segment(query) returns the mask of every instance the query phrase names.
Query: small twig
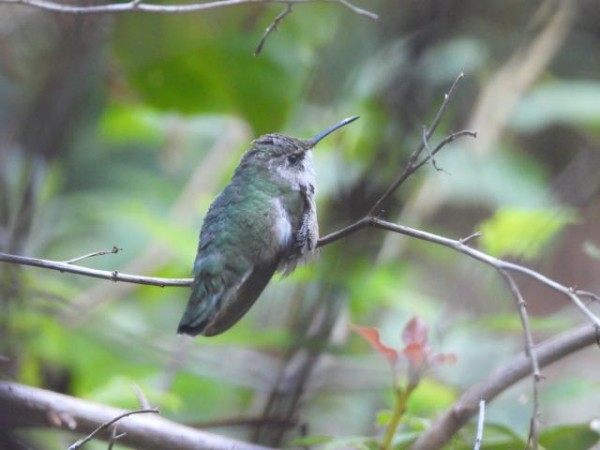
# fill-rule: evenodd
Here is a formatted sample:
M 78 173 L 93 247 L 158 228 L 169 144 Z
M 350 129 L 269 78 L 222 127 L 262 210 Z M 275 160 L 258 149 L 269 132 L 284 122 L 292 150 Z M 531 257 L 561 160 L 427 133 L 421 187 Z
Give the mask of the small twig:
M 481 399 L 479 403 L 479 407 L 478 422 L 477 427 L 476 438 L 474 446 L 474 450 L 479 450 L 481 446 L 483 439 L 483 435 L 485 419 L 485 400 Z
M 532 450 L 538 450 L 539 424 L 538 420 L 539 416 L 539 383 L 542 378 L 540 370 L 528 316 L 526 308 L 526 303 L 516 283 L 511 275 L 506 270 L 500 269 L 498 270 L 507 283 L 516 301 L 524 335 L 525 345 L 525 353 L 530 359 L 532 367 L 533 381 L 533 403 L 530 423 L 529 440 L 532 444 Z
M 427 159 L 431 162 L 433 167 L 438 171 L 442 171 L 442 169 L 437 166 L 437 163 L 432 152 L 428 142 L 428 131 L 426 127 L 424 125 L 422 133 L 422 144 L 427 154 Z
M 146 409 L 152 409 L 151 405 L 142 389 L 141 388 L 137 383 L 132 383 L 132 388 L 136 396 L 141 407 L 141 408 Z
M 460 239 L 459 242 L 463 243 L 461 244 L 466 244 L 470 242 L 472 240 L 481 237 L 481 233 L 479 232 L 475 232 L 475 233 Z
M 376 14 L 372 12 L 358 7 L 352 4 L 346 0 L 338 0 L 337 2 L 354 12 L 360 15 L 363 15 L 370 18 L 374 20 L 377 20 L 379 16 Z
M 283 20 L 286 16 L 292 12 L 292 4 L 290 3 L 286 5 L 286 9 L 276 16 L 273 21 L 266 29 L 263 35 L 260 40 L 258 45 L 254 53 L 255 56 L 259 55 L 261 52 L 268 37 L 273 31 L 277 30 L 279 25 Z
M 190 278 L 181 279 L 152 277 L 126 274 L 115 271 L 108 271 L 89 268 L 63 262 L 36 258 L 8 254 L 0 252 L 0 262 L 24 265 L 36 267 L 87 276 L 95 278 L 110 280 L 117 282 L 126 282 L 135 284 L 150 285 L 161 287 L 186 287 L 190 286 L 193 280 Z
M 143 409 L 131 411 L 122 414 L 102 424 L 84 438 L 76 442 L 69 447 L 68 450 L 77 450 L 85 444 L 93 439 L 97 434 L 106 429 L 120 420 L 126 417 L 137 414 L 154 413 L 158 414 L 159 412 L 158 408 L 152 408 L 150 409 Z
M 593 301 L 600 302 L 600 296 L 592 292 L 581 290 L 578 289 L 573 291 L 580 296 L 584 297 L 588 297 L 592 299 Z
M 108 254 L 115 254 L 123 250 L 113 245 L 112 249 L 107 250 L 103 250 L 91 253 L 78 257 L 68 260 L 64 261 L 65 264 L 73 264 L 80 261 L 91 257 L 100 256 Z
M 462 71 L 457 77 L 446 94 L 445 95 L 444 100 L 433 121 L 431 126 L 427 132 L 427 140 L 429 140 L 439 125 L 446 111 L 458 85 L 464 77 L 464 73 Z
M 125 436 L 128 433 L 123 433 L 117 434 L 117 424 L 115 424 L 111 429 L 111 435 L 109 441 L 108 449 L 106 450 L 112 450 L 114 445 L 118 439 Z

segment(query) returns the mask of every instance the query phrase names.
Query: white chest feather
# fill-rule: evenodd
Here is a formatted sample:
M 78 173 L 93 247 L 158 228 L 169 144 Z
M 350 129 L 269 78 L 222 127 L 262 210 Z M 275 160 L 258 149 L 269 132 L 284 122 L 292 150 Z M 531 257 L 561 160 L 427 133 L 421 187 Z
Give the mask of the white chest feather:
M 272 200 L 275 212 L 275 219 L 273 223 L 273 231 L 275 238 L 278 243 L 280 248 L 287 248 L 290 244 L 293 238 L 292 227 L 288 214 L 280 199 L 276 198 Z

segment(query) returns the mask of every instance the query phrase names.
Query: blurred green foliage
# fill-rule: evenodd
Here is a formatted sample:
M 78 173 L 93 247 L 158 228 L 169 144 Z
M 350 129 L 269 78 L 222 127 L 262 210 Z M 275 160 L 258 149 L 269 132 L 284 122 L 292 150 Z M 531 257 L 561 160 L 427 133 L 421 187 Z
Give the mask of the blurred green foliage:
M 273 130 L 305 138 L 340 118 L 359 113 L 362 120 L 326 140 L 315 150 L 321 235 L 343 227 L 363 215 L 401 170 L 459 71 L 467 75 L 430 145 L 448 133 L 474 124 L 481 93 L 510 57 L 534 37 L 537 2 L 455 2 L 381 0 L 361 3 L 382 16 L 375 22 L 332 3 L 298 5 L 269 39 L 261 56 L 252 55 L 263 31 L 280 9 L 280 5 L 256 5 L 191 15 L 124 15 L 116 17 L 63 17 L 32 11 L 29 17 L 0 5 L 1 23 L 14 22 L 10 30 L 0 27 L 0 249 L 61 261 L 115 245 L 123 251 L 81 262 L 92 267 L 166 277 L 189 277 L 203 214 L 230 176 L 251 139 Z M 174 335 L 188 293 L 187 289 L 129 286 L 36 269 L 0 266 L 0 352 L 12 361 L 0 366 L 1 376 L 121 407 L 136 408 L 135 382 L 165 417 L 248 440 L 255 433 L 253 426 L 214 426 L 222 418 L 261 418 L 302 350 L 331 363 L 331 370 L 312 367 L 301 389 L 304 401 L 287 407 L 304 429 L 293 428 L 280 444 L 324 448 L 372 448 L 385 420 L 390 384 L 386 365 L 364 360 L 368 348 L 348 335 L 348 322 L 379 327 L 385 340 L 397 343 L 401 326 L 414 313 L 426 318 L 435 344 L 458 356 L 457 366 L 439 369 L 416 390 L 395 446 L 405 449 L 463 390 L 506 362 L 521 346 L 521 331 L 511 298 L 493 272 L 446 249 L 389 236 L 377 230 L 365 230 L 322 249 L 319 258 L 287 278 L 275 278 L 245 320 L 222 337 L 190 340 Z M 592 285 L 599 261 L 597 224 L 600 106 L 600 60 L 584 50 L 600 46 L 597 5 L 584 1 L 555 59 L 534 78 L 530 89 L 523 91 L 490 149 L 479 152 L 476 141 L 458 140 L 436 156 L 442 173 L 427 166 L 402 186 L 382 214 L 387 218 L 459 239 L 481 229 L 478 246 L 494 255 L 521 258 L 573 286 Z M 575 415 L 562 408 L 565 387 L 558 376 L 544 381 L 542 445 L 547 449 L 586 448 L 599 440 L 587 424 L 598 414 L 585 401 L 600 399 L 592 382 L 568 394 Z M 530 410 L 529 386 L 518 385 L 489 406 L 483 449 L 524 448 Z M 530 284 L 523 283 L 537 342 L 579 321 L 569 304 L 551 301 Z M 452 448 L 471 448 L 476 431 L 470 425 L 457 436 Z M 59 448 L 59 444 L 33 433 L 30 437 L 39 448 Z M 584 378 L 597 381 L 597 373 L 578 360 Z M 495 126 L 493 113 L 483 122 Z
M 543 210 L 544 209 L 528 210 L 507 207 L 497 209 L 493 216 L 479 226 L 482 233 L 481 241 L 482 247 L 489 253 L 495 256 L 515 255 L 527 260 L 534 258 L 543 250 L 548 248 L 549 241 L 567 224 L 575 222 L 576 218 L 573 212 L 569 211 Z

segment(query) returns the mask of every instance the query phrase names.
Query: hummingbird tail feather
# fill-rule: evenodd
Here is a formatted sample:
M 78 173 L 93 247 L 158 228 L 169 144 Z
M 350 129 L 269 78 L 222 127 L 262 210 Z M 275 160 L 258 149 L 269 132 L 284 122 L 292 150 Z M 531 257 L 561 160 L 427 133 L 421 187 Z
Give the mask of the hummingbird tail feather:
M 239 321 L 255 302 L 266 286 L 275 272 L 276 264 L 254 267 L 252 271 L 242 278 L 239 284 L 225 291 L 221 290 L 211 295 L 206 295 L 205 283 L 201 281 L 194 284 L 194 288 L 186 309 L 177 329 L 179 334 L 212 336 L 222 333 Z

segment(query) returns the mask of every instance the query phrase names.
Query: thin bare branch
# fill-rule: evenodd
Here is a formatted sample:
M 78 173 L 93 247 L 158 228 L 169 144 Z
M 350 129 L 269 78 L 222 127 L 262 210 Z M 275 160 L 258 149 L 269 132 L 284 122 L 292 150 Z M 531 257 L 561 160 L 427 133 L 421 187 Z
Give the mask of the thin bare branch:
M 81 256 L 68 260 L 64 261 L 64 263 L 69 264 L 73 264 L 82 260 L 93 257 L 98 256 L 100 256 L 108 254 L 115 254 L 122 250 L 122 249 L 119 248 L 113 245 L 112 249 L 107 250 L 103 250 L 91 253 Z
M 473 240 L 478 238 L 481 237 L 481 233 L 479 232 L 475 232 L 475 233 L 460 239 L 460 242 L 464 244 L 466 244 Z
M 358 7 L 350 3 L 349 1 L 345 0 L 337 0 L 337 3 L 339 3 L 354 12 L 360 15 L 363 15 L 370 18 L 374 20 L 377 20 L 379 16 L 376 14 L 372 12 Z
M 276 16 L 271 24 L 266 28 L 265 32 L 261 38 L 257 47 L 254 53 L 255 57 L 261 53 L 265 43 L 268 37 L 273 31 L 277 30 L 279 25 L 287 15 L 289 15 L 292 11 L 292 3 L 287 4 L 285 10 Z
M 117 271 L 110 271 L 94 269 L 58 261 L 49 260 L 8 254 L 0 252 L 0 262 L 30 266 L 70 273 L 96 278 L 109 280 L 117 282 L 124 282 L 136 284 L 151 285 L 161 287 L 186 287 L 190 286 L 193 280 L 189 278 L 180 279 L 151 277 L 136 275 L 124 274 Z
M 497 270 L 505 270 L 519 273 L 535 280 L 562 294 L 570 299 L 575 305 L 596 327 L 600 327 L 600 319 L 591 311 L 585 305 L 573 289 L 561 284 L 556 281 L 549 278 L 534 270 L 518 264 L 496 258 L 481 251 L 467 246 L 459 240 L 455 240 L 444 237 L 402 225 L 396 224 L 373 217 L 366 220 L 369 226 L 383 229 L 441 245 L 447 247 L 464 254 L 495 268 Z M 361 228 L 365 228 L 364 224 Z
M 427 138 L 428 131 L 426 127 L 423 127 L 422 138 L 422 144 L 427 154 L 427 158 L 430 162 L 431 160 L 432 165 L 436 170 L 441 171 L 442 169 L 437 166 L 437 163 L 432 152 L 428 142 L 428 136 Z
M 111 435 L 109 441 L 108 449 L 106 450 L 113 450 L 114 444 L 116 444 L 116 441 L 122 437 L 126 435 L 126 433 L 122 433 L 118 434 L 118 428 L 116 424 L 111 428 Z
M 481 399 L 479 403 L 479 407 L 478 422 L 477 427 L 476 438 L 474 446 L 474 450 L 479 450 L 481 446 L 483 439 L 483 435 L 485 419 L 485 400 Z
M 246 5 L 253 5 L 258 3 L 267 4 L 285 4 L 289 5 L 307 3 L 336 3 L 358 14 L 374 19 L 378 18 L 377 14 L 354 5 L 346 0 L 216 0 L 202 3 L 176 4 L 170 5 L 146 3 L 141 0 L 133 0 L 122 3 L 108 3 L 97 5 L 70 5 L 50 0 L 0 0 L 0 4 L 19 5 L 55 12 L 71 14 L 115 14 L 135 11 L 139 12 L 163 14 L 183 14 Z
M 366 216 L 354 223 L 340 230 L 333 232 L 322 237 L 318 240 L 317 247 L 322 247 L 338 240 L 346 237 L 356 232 L 365 228 L 370 225 L 370 217 Z
M 132 383 L 131 386 L 137 398 L 141 408 L 146 409 L 151 409 L 152 407 L 145 394 L 141 388 L 137 383 Z
M 429 157 L 424 158 L 419 164 L 417 162 L 428 141 L 436 130 L 452 99 L 458 85 L 464 77 L 464 73 L 460 73 L 451 86 L 448 92 L 444 95 L 444 99 L 430 127 L 424 131 L 420 144 L 411 155 L 406 165 L 404 170 L 399 176 L 376 202 L 366 215 L 371 216 L 378 214 L 383 203 L 388 200 L 404 181 L 424 164 L 429 161 Z M 458 133 L 453 133 L 440 143 L 435 149 L 431 151 L 429 156 L 433 156 L 446 145 L 458 137 L 466 135 L 476 137 L 476 132 L 463 131 Z
M 142 409 L 131 411 L 126 412 L 117 416 L 110 420 L 101 424 L 98 427 L 85 437 L 79 440 L 70 446 L 67 450 L 77 450 L 85 444 L 93 439 L 96 435 L 102 431 L 108 429 L 112 425 L 126 417 L 133 415 L 139 414 L 143 414 L 152 413 L 159 414 L 159 410 L 156 408 L 152 408 L 150 409 Z
M 495 268 L 495 269 L 520 273 L 541 283 L 569 298 L 575 305 L 595 326 L 600 328 L 600 320 L 584 303 L 579 297 L 574 289 L 559 283 L 530 268 L 494 257 L 474 248 L 468 247 L 462 239 L 455 240 L 406 226 L 389 222 L 372 216 L 366 216 L 356 222 L 342 229 L 327 235 L 319 240 L 318 247 L 326 245 L 368 227 L 373 227 L 387 230 L 444 246 L 469 256 Z
M 580 290 L 576 289 L 578 290 L 575 290 L 575 293 L 581 297 L 587 297 L 592 299 L 593 301 L 600 302 L 600 296 L 592 292 Z
M 530 422 L 529 441 L 532 450 L 538 450 L 539 426 L 539 383 L 542 377 L 540 370 L 528 316 L 526 308 L 526 303 L 516 283 L 511 275 L 506 270 L 500 269 L 498 271 L 503 277 L 507 283 L 517 304 L 521 325 L 523 329 L 525 344 L 525 353 L 530 359 L 532 367 L 533 381 L 533 395 L 532 410 Z
M 451 100 L 459 84 L 464 78 L 464 73 L 461 72 L 457 77 L 446 94 L 445 95 L 444 100 L 433 121 L 432 124 L 427 131 L 426 136 L 427 140 L 429 140 L 439 125 L 442 119 L 445 114 Z

